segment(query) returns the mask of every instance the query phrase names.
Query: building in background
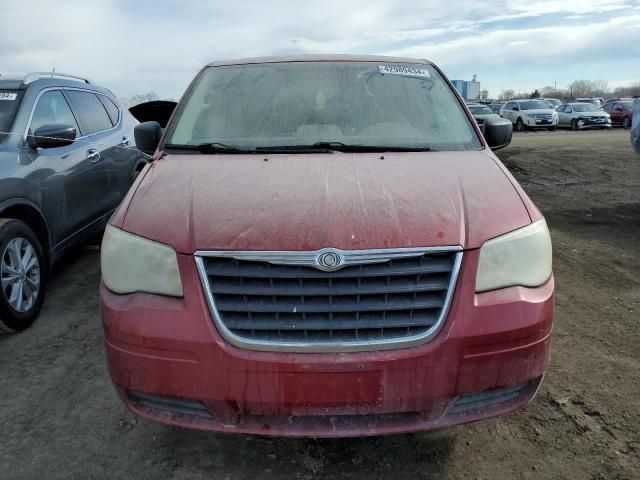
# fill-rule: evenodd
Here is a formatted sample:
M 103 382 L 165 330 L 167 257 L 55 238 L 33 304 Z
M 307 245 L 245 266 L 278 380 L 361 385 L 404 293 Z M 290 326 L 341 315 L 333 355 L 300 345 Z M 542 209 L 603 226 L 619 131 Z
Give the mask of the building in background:
M 460 80 L 451 80 L 454 86 L 460 94 L 465 100 L 477 100 L 481 98 L 481 93 L 480 82 L 476 80 L 477 76 L 474 74 L 472 81 Z

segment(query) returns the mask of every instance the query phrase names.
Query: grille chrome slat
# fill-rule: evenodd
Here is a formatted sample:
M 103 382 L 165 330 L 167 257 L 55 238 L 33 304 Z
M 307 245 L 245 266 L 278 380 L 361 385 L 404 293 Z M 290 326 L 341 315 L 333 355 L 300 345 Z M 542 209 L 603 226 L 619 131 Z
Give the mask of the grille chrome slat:
M 406 347 L 427 341 L 437 334 L 446 316 L 456 282 L 462 256 L 459 246 L 437 248 L 348 251 L 325 249 L 315 252 L 265 252 L 263 261 L 260 252 L 196 252 L 196 262 L 208 302 L 218 330 L 232 344 L 247 349 L 308 352 L 370 350 Z M 343 263 L 336 269 L 322 271 L 316 256 L 328 250 L 336 251 Z
M 409 318 L 407 313 L 404 318 L 399 317 L 395 320 L 386 315 L 384 319 L 373 320 L 365 318 L 350 320 L 333 320 L 331 326 L 331 330 L 348 330 L 367 329 L 421 327 L 428 323 L 432 325 L 437 320 L 437 316 L 430 312 L 423 314 L 414 314 L 413 318 Z M 224 320 L 227 327 L 233 330 L 282 330 L 293 331 L 316 330 L 327 330 L 327 325 L 325 320 L 305 320 L 301 318 L 299 321 L 289 320 L 249 320 L 245 318 L 235 318 L 231 317 Z
M 217 302 L 217 308 L 219 312 L 240 312 L 263 313 L 337 313 L 350 312 L 385 311 L 415 309 L 441 309 L 444 302 L 437 300 L 417 302 L 414 305 L 409 302 L 403 304 L 399 303 L 393 303 L 387 304 L 378 302 L 370 305 L 359 305 L 355 304 L 339 305 L 334 304 L 325 306 L 319 305 L 312 305 L 299 303 L 295 304 L 288 303 L 282 304 L 261 304 L 248 302 L 244 303 L 236 302 Z
M 242 261 L 241 268 L 234 268 L 233 262 L 225 261 L 215 266 L 208 264 L 205 272 L 210 276 L 245 277 L 256 278 L 326 278 L 327 273 L 307 267 L 291 266 L 283 266 L 277 269 L 269 263 L 252 261 Z M 354 267 L 345 267 L 345 269 L 332 272 L 332 278 L 350 278 L 380 276 L 386 276 L 413 275 L 427 273 L 445 273 L 451 271 L 452 266 L 449 258 L 435 259 L 427 265 L 422 266 L 418 265 L 395 269 L 391 270 L 388 264 L 361 265 L 361 269 L 350 270 Z
M 412 280 L 397 282 L 393 285 L 386 285 L 379 286 L 358 284 L 358 281 L 353 285 L 343 285 L 338 288 L 334 287 L 310 286 L 289 287 L 274 285 L 272 281 L 270 286 L 250 286 L 246 284 L 242 286 L 218 280 L 217 282 L 211 285 L 211 289 L 214 294 L 271 295 L 280 296 L 321 295 L 363 295 L 370 294 L 427 292 L 447 290 L 448 281 L 445 277 L 438 279 L 430 279 L 420 282 Z

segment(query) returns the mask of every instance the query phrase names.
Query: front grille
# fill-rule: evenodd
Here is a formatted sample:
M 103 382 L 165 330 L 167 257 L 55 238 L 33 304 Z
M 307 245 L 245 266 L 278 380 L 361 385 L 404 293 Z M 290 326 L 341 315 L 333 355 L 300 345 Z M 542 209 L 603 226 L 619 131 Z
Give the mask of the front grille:
M 543 120 L 552 120 L 553 116 L 554 115 L 550 113 L 548 114 L 534 114 L 534 118 L 536 119 Z
M 388 255 L 389 260 L 377 263 L 353 264 L 367 251 L 352 251 L 353 260 L 344 268 L 329 273 L 307 265 L 275 264 L 266 261 L 237 259 L 230 256 L 218 257 L 213 252 L 197 257 L 204 286 L 208 293 L 212 312 L 223 335 L 238 346 L 255 349 L 305 351 L 332 349 L 337 350 L 371 349 L 378 345 L 389 349 L 399 343 L 423 341 L 430 335 L 435 334 L 446 313 L 462 254 L 454 251 L 438 252 L 419 252 L 410 257 Z M 350 255 L 350 251 L 343 251 L 345 258 Z

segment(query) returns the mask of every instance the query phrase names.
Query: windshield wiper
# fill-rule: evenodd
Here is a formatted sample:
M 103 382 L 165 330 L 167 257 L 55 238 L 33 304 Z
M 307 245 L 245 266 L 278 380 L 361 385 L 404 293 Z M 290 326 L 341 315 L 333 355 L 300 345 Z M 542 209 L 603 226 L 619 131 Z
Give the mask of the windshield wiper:
M 164 147 L 169 149 L 186 150 L 197 151 L 204 154 L 224 153 L 231 154 L 235 154 L 256 153 L 256 151 L 252 149 L 242 149 L 238 147 L 216 142 L 212 142 L 210 143 L 203 143 L 198 145 L 180 144 L 165 144 Z
M 261 151 L 274 151 L 297 152 L 303 153 L 310 152 L 338 151 L 341 152 L 396 152 L 431 151 L 431 147 L 412 147 L 396 146 L 374 145 L 346 144 L 342 142 L 333 141 L 331 142 L 318 142 L 308 145 L 289 145 L 279 146 L 257 147 L 256 150 Z

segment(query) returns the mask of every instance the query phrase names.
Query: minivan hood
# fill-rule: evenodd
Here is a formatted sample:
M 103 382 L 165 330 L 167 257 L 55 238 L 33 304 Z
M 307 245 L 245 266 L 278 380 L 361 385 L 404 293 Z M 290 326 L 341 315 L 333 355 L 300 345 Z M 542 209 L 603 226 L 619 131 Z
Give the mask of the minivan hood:
M 486 240 L 526 225 L 532 220 L 508 173 L 501 169 L 491 153 L 482 151 L 469 152 L 345 153 L 273 155 L 168 155 L 152 164 L 141 181 L 129 205 L 121 225 L 124 230 L 171 246 L 179 252 L 189 254 L 199 250 L 315 250 L 325 247 L 344 249 L 360 249 L 458 245 L 468 248 L 478 248 Z

